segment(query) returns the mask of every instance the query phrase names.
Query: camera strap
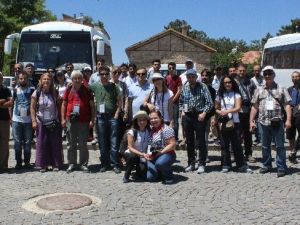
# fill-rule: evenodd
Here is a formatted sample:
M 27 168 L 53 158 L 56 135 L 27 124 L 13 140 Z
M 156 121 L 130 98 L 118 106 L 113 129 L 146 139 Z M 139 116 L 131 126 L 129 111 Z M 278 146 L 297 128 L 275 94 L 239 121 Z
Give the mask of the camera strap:
M 282 113 L 284 118 L 283 117 L 284 121 L 285 121 L 287 117 L 283 104 L 281 103 L 279 99 L 276 99 L 271 90 L 268 90 L 269 95 L 270 94 L 273 99 L 275 99 L 276 103 L 277 101 L 279 105 L 280 105 Z

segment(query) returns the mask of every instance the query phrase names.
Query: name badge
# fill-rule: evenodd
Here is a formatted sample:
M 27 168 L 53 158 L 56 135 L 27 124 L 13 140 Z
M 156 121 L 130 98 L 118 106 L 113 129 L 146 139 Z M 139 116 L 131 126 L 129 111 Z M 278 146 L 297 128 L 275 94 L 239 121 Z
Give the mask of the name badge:
M 188 104 L 184 104 L 184 112 L 188 112 Z
M 28 108 L 22 107 L 20 109 L 20 116 L 23 117 L 27 117 L 27 109 Z
M 273 101 L 271 100 L 267 100 L 266 103 L 266 109 L 269 110 L 274 110 L 274 108 Z
M 80 106 L 78 105 L 74 105 L 73 108 L 73 113 L 78 114 L 80 113 Z
M 50 120 L 51 119 L 50 115 L 50 111 L 44 111 L 44 119 L 46 120 Z
M 152 154 L 151 149 L 151 145 L 148 145 L 147 150 L 147 154 Z
M 99 104 L 99 113 L 105 113 L 105 104 Z

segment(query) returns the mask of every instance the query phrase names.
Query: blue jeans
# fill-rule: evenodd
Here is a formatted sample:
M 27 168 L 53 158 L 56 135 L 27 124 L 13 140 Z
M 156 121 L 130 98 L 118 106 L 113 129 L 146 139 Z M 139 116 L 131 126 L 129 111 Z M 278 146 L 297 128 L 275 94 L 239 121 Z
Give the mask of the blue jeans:
M 24 155 L 24 163 L 26 164 L 30 163 L 31 153 L 31 147 L 33 132 L 31 123 L 22 123 L 13 121 L 12 124 L 12 132 L 14 141 L 15 159 L 17 163 L 18 164 L 22 164 L 22 149 L 23 147 Z
M 280 127 L 276 129 L 274 129 L 270 126 L 266 126 L 260 123 L 258 123 L 260 131 L 261 131 L 262 143 L 262 148 L 263 160 L 262 158 L 263 167 L 269 168 L 273 168 L 272 167 L 271 145 L 272 137 L 273 137 L 275 141 L 276 153 L 276 161 L 277 169 L 280 170 L 285 170 L 287 169 L 286 162 L 286 150 L 284 146 L 284 125 L 282 120 L 280 123 Z
M 118 142 L 119 130 L 119 126 L 118 119 L 115 119 L 108 115 L 98 115 L 97 117 L 98 139 L 100 150 L 100 154 L 101 154 L 100 158 L 101 164 L 102 166 L 107 167 L 111 166 L 114 167 L 118 167 L 119 149 Z
M 163 154 L 151 161 L 147 161 L 147 180 L 151 182 L 154 182 L 158 180 L 160 174 L 162 175 L 162 179 L 165 180 L 172 180 L 173 178 L 173 171 L 171 165 L 175 162 L 176 156 L 176 154 L 174 153 L 167 154 L 169 153 L 165 154 Z
M 178 137 L 179 121 L 178 123 L 179 117 L 179 105 L 177 104 L 173 104 L 173 116 L 174 126 L 173 130 L 174 129 L 176 141 L 178 141 Z

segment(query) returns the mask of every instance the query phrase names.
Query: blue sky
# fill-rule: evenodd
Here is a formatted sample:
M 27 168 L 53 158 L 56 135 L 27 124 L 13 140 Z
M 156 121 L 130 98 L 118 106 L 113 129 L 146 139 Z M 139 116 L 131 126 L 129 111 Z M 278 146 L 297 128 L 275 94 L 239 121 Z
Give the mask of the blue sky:
M 176 19 L 185 19 L 194 29 L 203 30 L 209 37 L 216 38 L 225 36 L 237 40 L 242 39 L 248 42 L 264 37 L 268 31 L 274 36 L 282 25 L 290 24 L 290 20 L 300 16 L 299 10 L 300 4 L 300 0 L 249 0 L 245 1 L 241 0 L 189 0 L 46 0 L 46 8 L 53 12 L 60 20 L 63 13 L 70 15 L 84 13 L 82 14 L 90 16 L 95 20 L 101 20 L 105 25 L 106 29 L 110 35 L 113 54 L 113 62 L 117 65 L 128 60 L 124 49 L 137 42 L 148 38 L 162 31 L 169 22 Z

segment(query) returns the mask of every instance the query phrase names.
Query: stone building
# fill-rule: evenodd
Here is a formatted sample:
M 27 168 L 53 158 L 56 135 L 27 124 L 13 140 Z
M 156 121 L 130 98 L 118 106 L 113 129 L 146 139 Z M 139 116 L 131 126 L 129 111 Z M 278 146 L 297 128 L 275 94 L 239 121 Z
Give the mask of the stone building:
M 185 63 L 186 60 L 189 59 L 193 60 L 196 64 L 197 70 L 201 70 L 204 68 L 210 69 L 210 64 L 212 55 L 216 52 L 216 50 L 198 41 L 187 36 L 187 30 L 183 29 L 182 33 L 178 32 L 173 29 L 169 29 L 162 32 L 147 39 L 137 43 L 127 48 L 126 51 L 130 63 L 135 63 L 139 67 L 150 67 L 153 59 L 161 59 L 162 63 L 167 63 L 173 61 L 178 64 Z

